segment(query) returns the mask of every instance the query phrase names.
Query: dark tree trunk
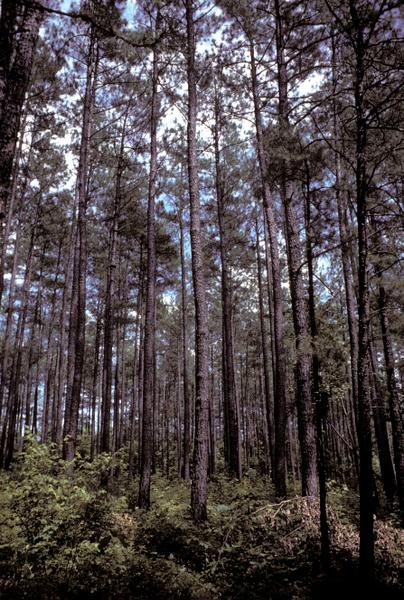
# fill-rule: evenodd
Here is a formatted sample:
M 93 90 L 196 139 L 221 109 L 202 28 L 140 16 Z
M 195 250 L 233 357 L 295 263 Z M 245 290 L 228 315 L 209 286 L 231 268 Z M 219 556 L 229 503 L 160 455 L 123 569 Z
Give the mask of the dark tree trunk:
M 372 410 L 375 435 L 378 452 L 381 475 L 384 491 L 388 500 L 392 501 L 396 490 L 396 481 L 389 443 L 384 400 L 378 376 L 373 345 L 371 341 L 369 347 L 370 373 L 371 381 L 370 381 L 372 401 Z
M 4 331 L 1 350 L 0 381 L 0 424 L 3 411 L 7 374 L 10 356 L 10 347 L 13 318 L 13 311 L 15 299 L 15 294 L 17 270 L 21 235 L 21 224 L 19 219 L 17 225 L 16 238 L 14 248 L 13 264 L 10 283 L 8 292 L 7 315 Z
M 0 53 L 1 57 L 0 62 L 0 249 L 3 249 L 5 221 L 10 200 L 11 188 L 11 180 L 23 105 L 30 81 L 36 45 L 43 12 L 32 7 L 24 7 L 23 3 L 16 0 L 3 0 L 0 24 Z M 2 296 L 4 277 L 4 266 L 2 254 L 0 268 L 0 304 Z M 38 4 L 46 6 L 46 0 L 39 0 Z
M 259 234 L 258 215 L 256 215 L 256 220 L 255 224 L 256 232 L 257 275 L 258 277 L 258 291 L 259 311 L 261 338 L 262 357 L 263 363 L 264 385 L 265 411 L 266 413 L 266 425 L 268 437 L 268 447 L 270 463 L 272 470 L 274 463 L 274 454 L 275 444 L 272 417 L 271 387 L 269 367 L 270 361 L 270 352 L 268 344 L 268 338 L 267 329 L 265 325 L 264 296 L 262 280 L 262 265 Z
M 101 317 L 102 313 L 101 301 L 98 299 L 96 314 L 96 328 L 94 346 L 94 362 L 92 378 L 91 403 L 91 415 L 90 438 L 90 460 L 93 460 L 95 456 L 97 447 L 96 440 L 97 436 L 96 427 L 97 397 L 98 387 L 99 372 L 100 354 L 102 323 Z
M 227 237 L 225 212 L 226 192 L 224 188 L 220 150 L 220 131 L 221 111 L 219 95 L 216 90 L 214 111 L 215 115 L 214 134 L 216 195 L 219 230 L 221 270 L 222 320 L 223 339 L 222 343 L 223 361 L 223 381 L 225 418 L 227 425 L 227 450 L 226 454 L 227 460 L 227 468 L 230 475 L 241 479 L 242 475 L 240 448 L 239 409 L 234 360 L 234 339 L 232 321 L 233 306 L 228 251 L 229 243 Z
M 142 343 L 138 341 L 141 337 L 140 331 L 141 327 L 141 320 L 143 300 L 144 271 L 143 264 L 143 244 L 141 241 L 140 248 L 138 282 L 138 287 L 136 303 L 136 318 L 135 329 L 134 350 L 133 373 L 133 386 L 130 413 L 129 444 L 129 453 L 128 478 L 132 480 L 135 469 L 135 442 L 136 434 L 135 421 L 136 407 L 139 402 L 140 380 L 140 365 L 142 353 Z M 138 412 L 139 430 L 140 428 L 140 409 Z M 137 439 L 140 443 L 140 434 Z
M 357 369 L 358 347 L 357 314 L 357 307 L 354 286 L 351 257 L 351 245 L 346 225 L 346 193 L 341 183 L 341 161 L 339 149 L 338 147 L 335 156 L 336 174 L 335 189 L 338 217 L 339 235 L 341 250 L 341 255 L 344 283 L 350 347 L 350 355 L 352 398 L 355 416 L 355 424 L 357 424 L 358 388 L 358 376 Z M 337 93 L 337 76 L 335 66 L 337 58 L 336 41 L 334 36 L 332 37 L 333 75 L 333 91 L 335 98 Z M 337 120 L 335 100 L 333 101 L 333 125 L 335 141 L 339 139 L 339 130 Z
M 388 313 L 388 300 L 383 281 L 382 271 L 379 265 L 376 265 L 376 274 L 378 278 L 378 301 L 379 317 L 382 335 L 384 360 L 386 370 L 389 408 L 392 430 L 393 451 L 400 510 L 402 522 L 404 526 L 404 423 L 403 404 L 400 399 L 395 373 L 395 364 L 391 334 Z M 379 235 L 377 233 L 378 241 L 380 247 L 382 242 Z
M 88 159 L 92 121 L 92 115 L 95 96 L 97 61 L 97 40 L 94 32 L 91 27 L 87 60 L 86 88 L 85 92 L 79 162 L 76 187 L 77 221 L 75 236 L 75 242 L 71 307 L 69 329 L 68 382 L 66 396 L 65 417 L 63 433 L 63 459 L 70 461 L 74 458 L 77 440 L 79 409 L 80 403 L 85 345 L 86 270 L 87 266 L 86 231 Z
M 186 271 L 184 247 L 183 199 L 181 195 L 178 217 L 179 221 L 180 245 L 181 273 L 181 317 L 182 349 L 182 367 L 183 399 L 184 412 L 183 425 L 182 458 L 181 477 L 187 481 L 190 477 L 191 434 L 191 400 L 189 392 L 188 371 L 188 350 L 187 327 L 187 316 Z
M 320 362 L 317 350 L 318 344 L 318 334 L 315 307 L 313 254 L 314 234 L 311 213 L 311 196 L 309 167 L 306 160 L 306 174 L 307 178 L 306 185 L 305 220 L 306 236 L 306 254 L 308 273 L 308 299 L 312 352 L 313 369 L 312 373 L 313 383 L 312 391 L 315 410 L 317 441 L 317 463 L 319 486 L 320 516 L 321 556 L 323 570 L 328 570 L 330 565 L 330 546 L 327 510 L 326 467 L 324 444 L 324 427 L 328 406 L 328 393 L 322 392 L 321 386 Z
M 274 401 L 275 452 L 273 468 L 276 491 L 278 497 L 284 497 L 286 493 L 286 394 L 285 381 L 286 377 L 285 366 L 286 362 L 283 338 L 284 334 L 282 293 L 281 282 L 281 273 L 278 242 L 278 230 L 275 217 L 274 202 L 268 183 L 266 182 L 268 165 L 266 159 L 264 149 L 261 119 L 261 112 L 253 42 L 250 39 L 250 58 L 251 78 L 254 104 L 258 159 L 262 183 L 263 203 L 268 230 L 271 264 L 271 279 L 273 298 L 273 316 L 274 326 L 273 330 L 274 344 L 274 356 L 275 372 L 273 373 L 275 394 Z
M 314 422 L 314 413 L 312 399 L 312 380 L 311 376 L 312 362 L 310 339 L 309 320 L 302 271 L 302 261 L 296 208 L 297 198 L 297 190 L 295 185 L 288 181 L 288 162 L 287 157 L 283 163 L 280 186 L 281 197 L 285 215 L 285 232 L 288 262 L 290 290 L 292 304 L 293 320 L 296 342 L 296 376 L 298 420 L 301 459 L 302 495 L 317 496 L 316 440 Z M 283 19 L 281 14 L 279 0 L 275 0 L 278 91 L 279 102 L 278 107 L 279 128 L 283 135 L 290 129 L 288 118 L 288 91 L 287 68 L 284 56 Z
M 15 342 L 8 395 L 7 410 L 3 424 L 0 446 L 0 465 L 4 465 L 7 470 L 10 466 L 12 461 L 14 450 L 14 445 L 16 430 L 17 416 L 19 409 L 20 397 L 19 393 L 22 356 L 22 348 L 28 309 L 31 280 L 32 275 L 34 247 L 36 239 L 39 219 L 39 203 L 38 203 L 35 221 L 32 227 L 29 247 L 22 291 L 21 303 L 19 312 L 15 337 Z
M 115 193 L 109 238 L 109 249 L 104 311 L 103 360 L 102 395 L 101 415 L 100 452 L 110 452 L 112 385 L 113 353 L 113 338 L 116 315 L 116 305 L 118 258 L 117 251 L 119 231 L 119 223 L 121 199 L 121 183 L 123 171 L 124 147 L 127 112 L 123 124 L 118 160 L 115 184 Z
M 194 521 L 198 523 L 207 519 L 207 505 L 208 435 L 208 414 L 209 406 L 208 389 L 209 385 L 208 374 L 208 315 L 205 288 L 200 209 L 196 137 L 197 103 L 195 52 L 194 7 L 194 0 L 186 0 L 187 48 L 188 113 L 187 138 L 189 189 L 191 224 L 190 230 L 191 236 L 192 264 L 195 309 L 196 349 L 195 380 L 195 428 L 194 467 L 191 498 L 191 508 Z
M 364 64 L 365 52 L 363 24 L 360 18 L 354 0 L 349 0 L 353 33 L 355 40 L 355 65 L 354 82 L 356 153 L 355 165 L 356 187 L 356 206 L 358 229 L 358 360 L 357 364 L 358 376 L 358 430 L 360 465 L 359 487 L 360 491 L 360 567 L 364 578 L 370 582 L 374 576 L 373 496 L 372 442 L 371 429 L 371 398 L 369 384 L 368 353 L 369 339 L 369 298 L 368 265 L 367 189 L 368 185 L 365 153 L 367 141 L 367 129 L 364 108 L 364 84 L 365 68 Z
M 143 405 L 142 424 L 142 439 L 138 504 L 140 508 L 149 509 L 150 505 L 150 490 L 153 455 L 153 445 L 154 429 L 153 410 L 155 387 L 155 326 L 156 316 L 155 312 L 156 296 L 156 253 L 155 230 L 155 203 L 157 176 L 157 128 L 159 115 L 158 82 L 159 56 L 155 47 L 153 53 L 152 98 L 150 122 L 150 164 L 148 198 L 147 229 L 147 257 L 145 322 L 144 337 Z M 156 21 L 156 33 L 158 32 L 160 15 L 158 11 Z

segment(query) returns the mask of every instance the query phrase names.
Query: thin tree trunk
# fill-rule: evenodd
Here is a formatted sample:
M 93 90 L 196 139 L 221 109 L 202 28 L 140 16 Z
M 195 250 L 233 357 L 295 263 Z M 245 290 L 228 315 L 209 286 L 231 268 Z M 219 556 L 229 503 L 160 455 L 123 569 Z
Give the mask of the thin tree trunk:
M 15 349 L 12 364 L 10 383 L 8 393 L 7 413 L 3 425 L 0 447 L 0 464 L 5 466 L 7 470 L 10 466 L 12 461 L 14 450 L 15 432 L 20 399 L 19 392 L 20 379 L 22 356 L 22 347 L 29 301 L 29 295 L 31 282 L 34 247 L 37 233 L 39 214 L 39 202 L 38 202 L 35 222 L 32 228 L 27 260 L 22 291 L 22 296 L 15 338 Z
M 305 215 L 306 241 L 306 251 L 308 274 L 308 299 L 313 367 L 312 372 L 313 384 L 312 391 L 314 408 L 315 406 L 317 454 L 317 465 L 319 484 L 320 522 L 321 554 L 322 567 L 326 572 L 330 566 L 330 546 L 327 508 L 326 468 L 324 446 L 324 422 L 327 414 L 328 404 L 328 395 L 321 390 L 320 362 L 317 349 L 318 345 L 318 334 L 315 310 L 313 253 L 314 235 L 311 214 L 311 196 L 309 167 L 306 160 L 305 168 L 306 172 L 306 192 Z
M 393 452 L 401 519 L 404 527 L 404 425 L 403 402 L 400 403 L 400 396 L 395 374 L 395 364 L 388 312 L 388 300 L 383 282 L 382 272 L 380 266 L 376 265 L 376 273 L 378 280 L 378 301 L 379 317 L 382 335 L 384 360 L 386 370 L 389 408 L 392 430 Z M 377 234 L 379 246 L 381 245 L 381 240 L 379 235 Z
M 184 248 L 184 233 L 182 195 L 179 200 L 180 204 L 178 215 L 179 222 L 180 242 L 181 276 L 181 322 L 182 344 L 182 369 L 184 414 L 183 425 L 182 458 L 182 462 L 181 475 L 184 480 L 188 481 L 190 477 L 191 432 L 191 412 L 188 376 L 188 352 L 187 323 L 186 270 Z
M 102 324 L 101 315 L 102 314 L 101 301 L 98 300 L 96 312 L 96 327 L 94 347 L 94 363 L 92 381 L 91 404 L 91 416 L 90 439 L 90 460 L 94 459 L 97 447 L 96 440 L 97 433 L 96 428 L 97 393 L 98 389 L 99 368 Z
M 264 392 L 266 415 L 268 438 L 268 444 L 270 464 L 272 470 L 274 467 L 274 456 L 275 444 L 272 419 L 271 421 L 272 411 L 270 374 L 269 372 L 270 352 L 269 352 L 267 331 L 265 326 L 263 289 L 262 278 L 262 265 L 259 234 L 258 216 L 256 213 L 255 229 L 256 227 L 256 244 L 257 264 L 258 286 L 259 316 L 260 320 L 261 342 L 263 362 L 264 384 Z
M 126 113 L 122 130 L 115 185 L 115 193 L 109 241 L 108 265 L 105 298 L 104 313 L 103 358 L 102 387 L 101 422 L 100 443 L 100 452 L 110 452 L 112 387 L 113 349 L 113 336 L 116 314 L 117 275 L 118 263 L 117 249 L 119 232 L 118 228 L 119 222 L 121 199 L 121 183 L 123 171 L 124 145 L 126 130 L 126 125 L 127 111 Z
M 286 425 L 287 421 L 286 410 L 286 392 L 285 383 L 286 377 L 285 368 L 286 362 L 284 344 L 284 327 L 281 279 L 281 270 L 279 257 L 278 234 L 278 228 L 276 222 L 273 196 L 267 182 L 267 171 L 268 167 L 264 149 L 260 101 L 258 87 L 258 81 L 253 41 L 250 38 L 250 65 L 255 117 L 258 159 L 262 184 L 263 203 L 268 232 L 271 263 L 271 280 L 273 296 L 273 315 L 274 327 L 273 332 L 275 353 L 274 358 L 275 370 L 273 374 L 275 391 L 274 398 L 274 418 L 275 438 L 274 461 L 273 467 L 274 471 L 274 479 L 277 496 L 283 498 L 286 494 Z

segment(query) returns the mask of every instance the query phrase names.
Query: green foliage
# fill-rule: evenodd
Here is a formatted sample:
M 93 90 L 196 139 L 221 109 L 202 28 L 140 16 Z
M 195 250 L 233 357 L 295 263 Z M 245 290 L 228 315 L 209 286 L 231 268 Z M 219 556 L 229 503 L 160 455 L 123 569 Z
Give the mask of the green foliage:
M 281 502 L 271 501 L 271 483 L 253 472 L 238 483 L 223 476 L 212 479 L 209 489 L 209 521 L 200 527 L 193 525 L 189 509 L 190 483 L 167 480 L 156 473 L 152 486 L 152 508 L 147 513 L 136 508 L 137 480 L 128 482 L 124 455 L 101 455 L 92 464 L 79 455 L 71 465 L 60 460 L 56 447 L 38 444 L 34 438 L 27 438 L 24 449 L 10 473 L 0 473 L 0 592 L 4 598 L 22 598 L 28 596 L 39 598 L 117 598 L 206 600 L 220 598 L 303 598 L 309 598 L 319 567 L 319 508 L 317 502 L 296 496 Z M 329 481 L 329 515 L 334 569 L 357 563 L 358 543 L 357 526 L 350 521 L 355 512 L 356 496 L 350 491 Z M 376 523 L 376 551 L 380 578 L 398 586 L 402 556 L 400 531 L 387 522 Z
M 40 445 L 30 439 L 12 474 L 2 474 L 4 491 L 1 498 L 1 560 L 9 566 L 8 575 L 12 582 L 26 583 L 35 579 L 35 585 L 51 581 L 55 589 L 77 591 L 84 581 L 86 588 L 98 586 L 127 570 L 130 554 L 119 528 L 114 522 L 113 504 L 104 489 L 94 489 L 94 473 L 105 461 L 105 457 L 101 457 L 98 462 L 84 469 L 80 463 L 73 476 L 69 474 L 70 466 L 62 463 L 57 456 L 56 449 L 51 446 Z

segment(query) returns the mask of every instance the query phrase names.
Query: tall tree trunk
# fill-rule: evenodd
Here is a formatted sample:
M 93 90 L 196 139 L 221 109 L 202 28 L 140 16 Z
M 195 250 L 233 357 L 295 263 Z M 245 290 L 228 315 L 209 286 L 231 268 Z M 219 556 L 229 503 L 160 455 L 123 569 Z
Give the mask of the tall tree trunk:
M 44 394 L 45 402 L 43 407 L 41 439 L 44 442 L 48 441 L 50 404 L 51 397 L 50 390 L 54 385 L 54 380 L 55 372 L 52 365 L 54 357 L 53 353 L 54 349 L 54 329 L 56 313 L 56 306 L 58 283 L 60 273 L 61 251 L 62 253 L 63 238 L 61 237 L 59 241 L 58 254 L 55 274 L 53 284 L 53 291 L 51 299 L 51 306 L 46 343 L 46 354 L 45 375 Z
M 183 425 L 182 458 L 181 477 L 188 482 L 190 475 L 191 434 L 191 400 L 189 392 L 188 371 L 188 350 L 187 327 L 187 314 L 186 271 L 184 245 L 183 201 L 182 196 L 179 201 L 180 203 L 178 215 L 179 222 L 180 244 L 181 274 L 181 311 L 182 355 L 182 366 L 183 398 L 184 412 Z
M 274 464 L 274 451 L 276 443 L 274 439 L 273 426 L 271 418 L 272 415 L 271 388 L 269 367 L 270 361 L 270 355 L 267 331 L 265 324 L 264 307 L 264 295 L 262 279 L 262 265 L 259 233 L 258 214 L 256 214 L 256 220 L 255 224 L 256 232 L 257 275 L 258 277 L 258 290 L 259 312 L 261 336 L 261 343 L 263 364 L 264 382 L 264 390 L 266 421 L 266 425 L 268 436 L 268 447 L 270 463 L 272 469 Z
M 8 393 L 7 412 L 3 424 L 0 447 L 0 464 L 5 466 L 6 470 L 10 467 L 13 457 L 17 418 L 20 397 L 19 394 L 22 354 L 22 350 L 29 300 L 33 263 L 34 246 L 36 240 L 39 218 L 39 201 L 35 221 L 32 228 L 22 291 L 22 295 L 15 338 L 15 346 L 12 364 L 9 388 Z
M 85 348 L 86 294 L 86 270 L 87 266 L 86 233 L 88 159 L 92 122 L 92 115 L 95 99 L 96 75 L 98 58 L 97 41 L 93 27 L 89 33 L 89 42 L 87 60 L 86 86 L 84 102 L 79 164 L 77 177 L 76 190 L 77 218 L 73 272 L 72 298 L 71 302 L 70 323 L 71 342 L 69 346 L 68 369 L 72 373 L 72 377 L 68 383 L 66 396 L 65 417 L 63 433 L 64 442 L 63 449 L 63 457 L 70 462 L 74 458 L 76 446 Z
M 74 258 L 74 244 L 76 225 L 76 215 L 74 212 L 73 217 L 73 221 L 70 233 L 67 252 L 64 263 L 64 281 L 59 321 L 60 334 L 58 347 L 59 351 L 57 370 L 57 387 L 55 417 L 52 433 L 52 441 L 56 443 L 61 447 L 63 434 L 63 401 L 65 396 L 66 366 L 67 351 L 66 346 L 66 337 L 68 322 L 68 310 L 67 312 L 69 290 L 71 286 L 72 276 L 72 265 Z M 73 331 L 69 329 L 68 340 L 68 347 L 69 349 L 73 338 Z
M 100 447 L 101 452 L 110 452 L 112 385 L 113 353 L 113 336 L 116 313 L 117 276 L 118 262 L 117 250 L 119 231 L 119 222 L 121 199 L 121 183 L 123 171 L 124 147 L 126 128 L 127 111 L 126 113 L 122 130 L 115 184 L 115 192 L 109 239 L 109 249 L 104 311 L 103 361 L 101 420 Z
M 390 449 L 387 426 L 384 400 L 378 375 L 374 349 L 372 341 L 370 341 L 369 348 L 370 373 L 371 381 L 370 380 L 372 399 L 372 411 L 375 435 L 378 452 L 380 468 L 384 491 L 388 500 L 392 501 L 396 490 L 396 481 Z
M 191 239 L 193 281 L 195 309 L 196 356 L 195 367 L 195 430 L 194 463 L 191 498 L 191 508 L 194 521 L 198 523 L 207 519 L 207 505 L 208 433 L 208 414 L 209 406 L 208 389 L 209 385 L 208 372 L 208 317 L 204 276 L 204 266 L 202 242 L 197 155 L 196 132 L 197 108 L 197 93 L 196 84 L 197 78 L 195 60 L 194 0 L 186 0 L 187 46 L 188 117 L 187 128 L 187 148 L 191 225 L 190 229 Z
M 271 280 L 273 296 L 273 313 L 274 327 L 273 331 L 274 343 L 274 356 L 275 372 L 273 373 L 275 393 L 274 398 L 274 424 L 275 430 L 274 479 L 277 496 L 283 498 L 286 494 L 286 425 L 287 421 L 286 410 L 286 389 L 285 384 L 286 376 L 285 367 L 284 330 L 283 307 L 281 281 L 281 270 L 279 257 L 278 234 L 278 229 L 275 216 L 274 201 L 271 191 L 267 182 L 267 172 L 268 166 L 265 154 L 263 141 L 261 111 L 253 40 L 250 38 L 250 65 L 255 117 L 258 159 L 262 185 L 263 204 L 268 230 L 271 264 Z
M 351 376 L 352 398 L 355 415 L 355 422 L 357 425 L 358 387 L 358 375 L 357 370 L 358 348 L 357 313 L 357 306 L 354 287 L 351 257 L 351 245 L 346 225 L 346 193 L 342 184 L 341 160 L 338 146 L 335 153 L 336 176 L 335 183 L 335 189 L 338 217 L 339 236 L 341 249 L 341 256 L 343 272 L 348 326 L 351 359 L 350 363 L 351 367 Z M 334 34 L 332 38 L 333 89 L 334 99 L 337 95 L 337 76 L 336 67 L 337 55 L 335 35 Z M 335 98 L 333 102 L 333 126 L 336 143 L 339 138 L 339 130 L 337 117 Z
M 288 263 L 290 289 L 296 345 L 296 375 L 299 436 L 301 457 L 302 495 L 317 496 L 316 444 L 315 440 L 314 413 L 312 399 L 312 382 L 311 378 L 312 360 L 311 352 L 309 322 L 303 278 L 298 223 L 296 211 L 297 193 L 296 186 L 288 180 L 288 158 L 283 163 L 280 186 L 281 197 L 285 215 L 285 229 Z M 275 0 L 276 26 L 277 73 L 278 81 L 278 125 L 284 136 L 290 128 L 288 120 L 288 91 L 287 68 L 284 53 L 283 18 L 281 14 L 279 0 Z
M 19 219 L 17 225 L 16 237 L 14 247 L 13 264 L 10 283 L 8 292 L 7 315 L 2 342 L 1 353 L 0 378 L 0 425 L 2 417 L 4 405 L 4 399 L 6 384 L 10 353 L 10 346 L 13 318 L 13 313 L 15 298 L 15 292 L 17 271 L 21 234 L 21 223 Z
M 157 132 L 159 113 L 158 85 L 159 55 L 156 47 L 153 49 L 152 93 L 150 123 L 150 163 L 148 197 L 147 228 L 147 258 L 144 343 L 143 398 L 142 431 L 142 439 L 138 504 L 140 508 L 149 509 L 150 505 L 150 494 L 151 474 L 153 458 L 153 437 L 154 433 L 153 410 L 155 387 L 155 358 L 156 286 L 156 253 L 155 230 L 155 202 L 157 178 Z M 160 14 L 158 9 L 156 19 L 155 30 L 158 35 Z
M 239 404 L 238 400 L 234 360 L 234 341 L 232 321 L 233 306 L 232 302 L 231 279 L 229 270 L 228 243 L 226 231 L 225 210 L 226 192 L 224 188 L 224 180 L 222 172 L 220 149 L 220 131 L 221 111 L 219 95 L 216 89 L 214 111 L 215 115 L 214 134 L 216 194 L 219 231 L 221 267 L 222 322 L 223 336 L 222 346 L 223 358 L 223 373 L 224 409 L 226 413 L 227 429 L 227 467 L 230 475 L 241 479 L 242 475 L 240 448 Z
M 330 565 L 330 546 L 327 510 L 326 467 L 324 445 L 324 424 L 327 413 L 328 395 L 321 390 L 320 360 L 318 354 L 318 334 L 315 310 L 314 279 L 313 251 L 314 235 L 311 213 L 311 195 L 309 166 L 306 160 L 305 166 L 306 176 L 305 228 L 306 232 L 306 251 L 308 274 L 308 298 L 313 368 L 313 384 L 312 391 L 314 408 L 315 406 L 317 454 L 317 464 L 319 484 L 320 518 L 321 556 L 323 570 L 328 570 Z
M 384 285 L 381 267 L 376 264 L 375 266 L 378 283 L 378 306 L 383 345 L 383 352 L 386 371 L 389 407 L 392 430 L 393 451 L 400 510 L 402 522 L 404 526 L 404 423 L 403 404 L 400 400 L 399 391 L 396 379 L 395 370 L 395 364 L 388 312 L 388 299 Z M 377 223 L 374 223 L 379 250 L 382 250 L 382 242 L 380 234 L 377 231 Z
M 367 219 L 368 215 L 367 198 L 368 184 L 365 153 L 367 142 L 367 128 L 364 105 L 365 49 L 363 23 L 358 14 L 354 0 L 349 0 L 352 28 L 352 35 L 355 40 L 355 64 L 354 81 L 355 123 L 356 145 L 355 169 L 356 185 L 356 206 L 358 229 L 358 360 L 357 364 L 358 376 L 358 430 L 360 465 L 359 487 L 360 491 L 360 567 L 364 578 L 371 581 L 374 576 L 373 496 L 372 442 L 371 429 L 371 400 L 369 384 L 368 354 L 369 336 L 369 318 L 368 247 L 368 232 Z
M 144 272 L 143 263 L 143 244 L 141 240 L 140 247 L 139 267 L 138 278 L 138 287 L 136 303 L 136 318 L 135 327 L 134 350 L 133 373 L 133 386 L 130 412 L 129 451 L 128 479 L 132 479 L 135 471 L 135 444 L 136 432 L 135 421 L 136 407 L 140 402 L 140 376 L 141 374 L 140 367 L 142 352 L 141 329 L 141 323 L 143 300 Z M 139 405 L 138 416 L 139 430 L 140 432 L 140 407 Z M 140 434 L 137 441 L 140 443 Z
M 102 323 L 101 317 L 102 313 L 101 301 L 98 300 L 96 312 L 96 326 L 94 346 L 94 362 L 92 380 L 91 403 L 91 416 L 90 439 L 90 460 L 93 460 L 95 456 L 97 447 L 96 440 L 97 435 L 96 426 L 97 398 L 99 373 L 100 354 Z

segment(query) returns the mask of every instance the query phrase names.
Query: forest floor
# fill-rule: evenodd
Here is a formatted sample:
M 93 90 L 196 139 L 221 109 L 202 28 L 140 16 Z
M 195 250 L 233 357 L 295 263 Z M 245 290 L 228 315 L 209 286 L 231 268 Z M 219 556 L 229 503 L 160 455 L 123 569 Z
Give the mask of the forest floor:
M 79 458 L 72 473 L 59 458 L 54 449 L 31 441 L 10 473 L 0 473 L 0 598 L 9 599 L 31 598 L 58 599 L 73 598 L 118 599 L 261 600 L 312 599 L 323 600 L 357 598 L 365 592 L 357 581 L 357 559 L 358 547 L 356 495 L 343 486 L 329 483 L 329 519 L 332 548 L 332 568 L 326 577 L 320 569 L 318 503 L 293 495 L 280 503 L 275 500 L 268 480 L 251 472 L 240 484 L 221 476 L 213 479 L 209 487 L 209 518 L 206 524 L 196 528 L 189 515 L 189 484 L 157 475 L 153 477 L 151 510 L 146 513 L 135 508 L 137 481 L 129 482 L 118 459 L 111 468 L 110 457 L 102 456 L 91 463 Z M 366 594 L 367 599 L 404 598 L 404 538 L 391 513 L 375 521 L 376 535 L 377 582 Z M 114 473 L 105 488 L 99 483 L 112 468 Z

